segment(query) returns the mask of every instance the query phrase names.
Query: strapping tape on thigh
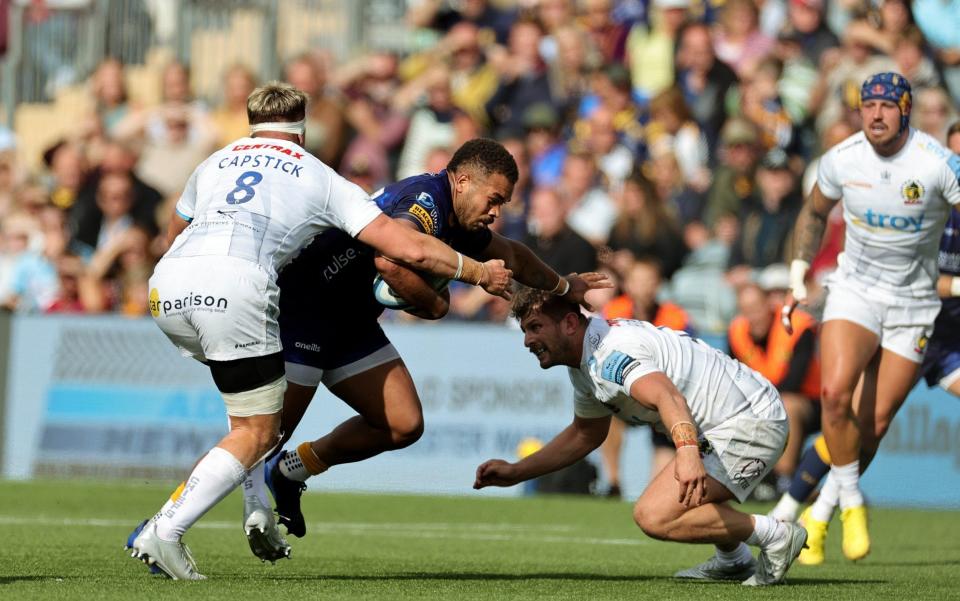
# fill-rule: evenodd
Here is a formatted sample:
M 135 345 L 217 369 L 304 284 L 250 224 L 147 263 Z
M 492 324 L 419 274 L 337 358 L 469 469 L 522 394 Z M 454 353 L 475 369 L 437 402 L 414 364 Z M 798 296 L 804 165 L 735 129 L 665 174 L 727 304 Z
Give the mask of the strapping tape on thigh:
M 283 405 L 283 398 L 287 385 L 285 377 L 281 377 L 273 382 L 261 387 L 248 391 L 236 393 L 222 393 L 226 407 L 227 414 L 236 417 L 248 417 L 256 415 L 267 415 L 279 412 Z

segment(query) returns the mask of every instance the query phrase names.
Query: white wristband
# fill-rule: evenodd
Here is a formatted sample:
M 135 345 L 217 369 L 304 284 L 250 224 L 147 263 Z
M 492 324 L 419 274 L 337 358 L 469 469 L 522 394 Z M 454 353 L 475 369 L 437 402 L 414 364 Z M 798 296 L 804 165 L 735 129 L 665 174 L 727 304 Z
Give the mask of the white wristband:
M 463 270 L 463 257 L 461 253 L 457 252 L 458 267 L 455 274 L 453 278 L 454 280 L 458 280 L 461 278 Z
M 566 295 L 570 288 L 570 284 L 568 280 L 562 276 L 560 276 L 558 281 L 554 288 L 550 292 L 550 294 L 562 296 Z
M 806 275 L 810 267 L 810 263 L 801 259 L 795 259 L 790 263 L 789 278 L 789 282 L 791 291 L 795 300 L 800 301 L 806 300 L 807 296 L 807 289 L 805 283 Z
M 956 297 L 960 297 L 960 276 L 953 276 L 951 280 L 950 290 L 951 296 Z

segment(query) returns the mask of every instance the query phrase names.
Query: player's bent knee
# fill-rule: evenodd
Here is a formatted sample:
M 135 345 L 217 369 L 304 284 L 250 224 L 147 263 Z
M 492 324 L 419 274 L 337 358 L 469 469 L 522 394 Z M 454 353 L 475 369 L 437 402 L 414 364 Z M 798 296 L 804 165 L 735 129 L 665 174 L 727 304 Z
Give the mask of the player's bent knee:
M 422 436 L 424 431 L 424 423 L 421 415 L 417 414 L 406 419 L 394 421 L 390 423 L 391 439 L 397 449 L 403 448 L 411 445 L 418 441 Z
M 654 504 L 641 503 L 639 501 L 635 506 L 633 512 L 634 521 L 643 532 L 649 537 L 660 540 L 668 540 L 668 521 L 663 514 L 664 513 L 657 510 Z
M 830 384 L 824 384 L 821 388 L 821 395 L 822 403 L 830 405 L 849 405 L 852 401 L 853 395 L 853 391 L 848 389 Z
M 275 421 L 268 424 L 264 424 L 255 430 L 258 448 L 261 454 L 265 454 L 271 452 L 277 447 L 280 440 L 280 431 Z
M 842 388 L 835 387 L 831 385 L 824 385 L 821 390 L 821 407 L 825 418 L 830 419 L 844 419 L 851 413 L 853 392 Z

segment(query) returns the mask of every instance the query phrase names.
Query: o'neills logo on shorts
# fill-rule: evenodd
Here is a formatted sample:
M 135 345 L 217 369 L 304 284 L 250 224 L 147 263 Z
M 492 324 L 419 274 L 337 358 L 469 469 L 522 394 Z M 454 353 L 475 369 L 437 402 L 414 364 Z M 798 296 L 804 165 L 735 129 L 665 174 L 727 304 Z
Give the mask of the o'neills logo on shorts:
M 205 311 L 222 313 L 226 311 L 228 306 L 228 300 L 223 297 L 217 297 L 200 293 L 189 293 L 185 296 L 173 299 L 161 299 L 157 288 L 152 288 L 149 294 L 149 304 L 151 315 L 155 317 L 189 311 Z
M 320 345 L 313 343 L 307 343 L 296 341 L 294 346 L 296 348 L 316 352 L 320 352 L 324 349 Z

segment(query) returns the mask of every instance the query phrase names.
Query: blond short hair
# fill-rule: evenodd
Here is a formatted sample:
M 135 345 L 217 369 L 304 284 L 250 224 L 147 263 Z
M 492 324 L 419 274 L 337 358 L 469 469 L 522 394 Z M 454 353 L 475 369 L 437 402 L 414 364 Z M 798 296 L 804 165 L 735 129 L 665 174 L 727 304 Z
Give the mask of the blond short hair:
M 267 122 L 295 122 L 304 119 L 307 97 L 304 93 L 288 83 L 272 81 L 255 89 L 247 99 L 247 110 L 248 120 L 250 125 Z

